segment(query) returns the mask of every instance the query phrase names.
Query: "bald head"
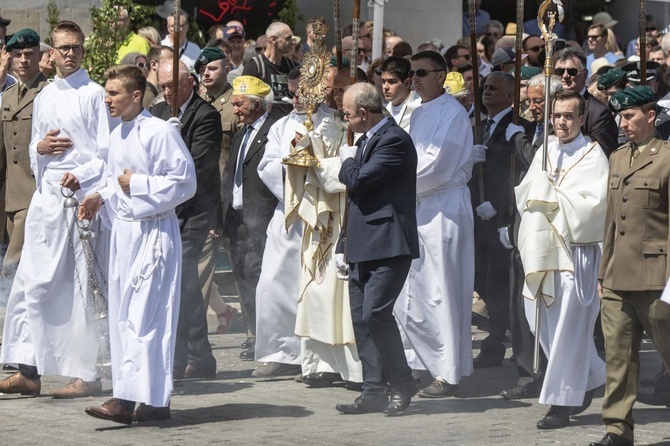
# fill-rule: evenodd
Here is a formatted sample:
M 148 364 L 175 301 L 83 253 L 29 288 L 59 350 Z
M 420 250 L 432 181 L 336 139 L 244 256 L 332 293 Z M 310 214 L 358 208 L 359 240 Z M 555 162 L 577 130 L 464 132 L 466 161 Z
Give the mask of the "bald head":
M 188 100 L 193 90 L 194 80 L 185 64 L 180 61 L 179 63 L 178 78 L 178 103 L 180 107 Z M 167 102 L 171 104 L 173 96 L 172 86 L 173 78 L 173 63 L 163 63 L 159 65 L 158 76 L 159 85 Z

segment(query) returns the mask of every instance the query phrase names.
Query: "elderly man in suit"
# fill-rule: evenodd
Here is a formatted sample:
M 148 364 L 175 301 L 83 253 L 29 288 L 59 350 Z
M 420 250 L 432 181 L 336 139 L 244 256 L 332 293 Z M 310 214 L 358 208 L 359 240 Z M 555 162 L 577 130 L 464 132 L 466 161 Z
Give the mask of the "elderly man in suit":
M 354 131 L 363 134 L 358 140 L 356 146 L 343 146 L 340 152 L 342 164 L 338 179 L 348 188 L 348 217 L 338 245 L 338 269 L 350 269 L 349 278 L 350 304 L 356 342 L 363 369 L 362 393 L 353 404 L 337 404 L 337 411 L 349 414 L 380 412 L 390 415 L 400 412 L 407 408 L 417 389 L 405 357 L 398 326 L 392 312 L 394 304 L 406 279 L 413 259 L 419 256 L 416 216 L 416 175 L 417 157 L 414 145 L 409 135 L 384 115 L 381 95 L 375 87 L 369 84 L 358 83 L 346 90 L 343 100 L 344 115 Z M 387 395 L 387 387 L 391 388 L 390 401 Z M 349 263 L 344 264 L 344 252 Z
M 509 400 L 529 398 L 538 396 L 543 380 L 546 357 L 541 350 L 541 366 L 538 374 L 533 373 L 534 338 L 525 315 L 525 307 L 523 295 L 524 273 L 518 249 L 518 234 L 521 217 L 515 206 L 514 196 L 508 207 L 500 212 L 498 220 L 500 244 L 511 251 L 512 272 L 510 286 L 510 326 L 512 350 L 516 360 L 515 364 L 520 377 L 516 386 L 503 390 L 500 395 Z M 539 74 L 530 78 L 527 88 L 527 98 L 529 110 L 533 121 L 526 134 L 520 133 L 514 136 L 523 138 L 524 145 L 514 147 L 520 149 L 515 154 L 515 164 L 513 182 L 515 187 L 522 181 L 532 161 L 534 154 L 544 144 L 545 82 L 545 74 Z M 549 86 L 551 99 L 562 88 L 560 78 L 552 75 Z M 549 133 L 553 133 L 550 126 Z
M 11 62 L 20 82 L 9 89 L 2 97 L 2 109 L 0 131 L 0 190 L 4 186 L 6 191 L 5 208 L 7 215 L 7 229 L 10 239 L 3 263 L 2 270 L 4 276 L 12 275 L 19 262 L 24 239 L 24 229 L 27 210 L 36 187 L 35 180 L 30 167 L 29 147 L 31 134 L 33 103 L 35 98 L 46 84 L 47 79 L 40 71 L 40 46 L 39 37 L 33 30 L 25 29 L 18 32 L 8 43 L 6 50 L 11 54 Z
M 278 201 L 260 178 L 257 169 L 265 151 L 269 131 L 276 118 L 270 117 L 268 113 L 275 97 L 269 85 L 256 77 L 243 75 L 234 79 L 232 101 L 235 114 L 244 127 L 235 134 L 232 145 L 232 149 L 223 174 L 221 185 L 224 237 L 228 239 L 233 266 L 233 272 L 240 296 L 240 300 L 248 337 L 241 347 L 245 349 L 239 356 L 244 360 L 253 360 L 255 355 L 256 311 L 255 296 L 260 274 L 261 264 L 266 241 L 266 231 Z
M 606 385 L 602 414 L 607 433 L 599 442 L 591 443 L 592 446 L 634 445 L 634 423 L 632 411 L 637 394 L 639 371 L 639 350 L 643 330 L 649 334 L 666 366 L 670 367 L 670 300 L 667 296 L 661 297 L 668 279 L 667 259 L 670 237 L 668 225 L 670 214 L 668 195 L 670 191 L 670 143 L 659 138 L 655 125 L 657 111 L 651 88 L 647 86 L 638 86 L 615 93 L 610 99 L 608 107 L 622 118 L 620 124 L 630 141 L 611 155 L 603 250 L 598 277 L 601 296 L 601 317 L 606 346 Z
M 161 64 L 158 74 L 160 87 L 166 100 L 150 109 L 153 115 L 171 122 L 181 128 L 182 137 L 194 160 L 197 183 L 196 195 L 177 208 L 182 238 L 182 273 L 181 298 L 174 366 L 174 378 L 214 378 L 216 374 L 216 364 L 207 335 L 206 308 L 204 304 L 198 274 L 198 261 L 210 229 L 214 228 L 219 215 L 217 211 L 220 207 L 220 184 L 219 161 L 221 150 L 222 130 L 220 117 L 217 110 L 197 95 L 194 90 L 194 81 L 185 63 L 179 62 L 179 72 L 174 73 L 171 63 Z M 175 94 L 179 108 L 179 116 L 173 119 L 170 108 Z M 174 74 L 179 77 L 178 91 L 172 91 L 172 82 Z
M 510 257 L 505 247 L 500 242 L 500 232 L 506 231 L 506 227 L 500 227 L 497 216 L 510 207 L 510 182 L 511 161 L 513 154 L 521 152 L 523 147 L 521 139 L 516 137 L 518 133 L 525 133 L 525 128 L 513 124 L 514 77 L 506 72 L 493 72 L 488 76 L 484 85 L 483 103 L 487 108 L 489 113 L 484 129 L 483 141 L 486 148 L 483 166 L 484 202 L 478 203 L 480 193 L 478 179 L 470 180 L 470 186 L 477 216 L 475 220 L 475 289 L 482 297 L 486 303 L 490 320 L 489 336 L 483 340 L 480 353 L 474 360 L 474 368 L 480 368 L 500 366 L 505 355 L 505 333 L 509 325 L 510 279 Z M 477 152 L 481 153 L 480 147 Z

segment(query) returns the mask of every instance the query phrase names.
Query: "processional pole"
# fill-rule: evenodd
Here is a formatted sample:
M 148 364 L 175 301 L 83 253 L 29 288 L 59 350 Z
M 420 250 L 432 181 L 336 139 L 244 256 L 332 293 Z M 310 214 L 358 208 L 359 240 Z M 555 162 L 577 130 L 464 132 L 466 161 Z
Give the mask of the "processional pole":
M 473 99 L 474 107 L 474 138 L 475 144 L 482 144 L 481 115 L 481 101 L 477 49 L 477 37 L 475 0 L 468 0 L 468 12 L 470 27 L 470 42 L 473 65 L 473 91 L 474 95 Z M 482 163 L 476 164 L 476 175 L 479 193 L 479 202 L 482 203 L 485 201 L 484 179 L 484 167 Z
M 549 116 L 552 108 L 550 90 L 550 83 L 554 68 L 553 63 L 553 57 L 555 45 L 557 38 L 553 33 L 553 29 L 558 17 L 558 22 L 562 22 L 564 17 L 564 10 L 561 0 L 545 0 L 540 6 L 538 14 L 538 24 L 542 34 L 545 44 L 545 60 L 544 69 L 545 79 L 544 124 L 544 134 L 542 152 L 542 170 L 547 172 L 549 132 Z M 533 360 L 533 371 L 536 376 L 539 372 L 540 364 L 540 324 L 541 308 L 543 299 L 541 289 L 536 299 L 535 324 L 534 355 Z

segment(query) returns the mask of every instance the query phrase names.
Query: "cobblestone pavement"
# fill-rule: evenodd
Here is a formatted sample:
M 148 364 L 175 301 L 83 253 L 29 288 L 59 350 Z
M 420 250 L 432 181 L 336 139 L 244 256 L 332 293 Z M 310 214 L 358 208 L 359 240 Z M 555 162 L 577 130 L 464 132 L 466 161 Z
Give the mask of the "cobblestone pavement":
M 517 377 L 513 364 L 506 358 L 502 367 L 478 370 L 471 376 L 463 379 L 458 396 L 439 400 L 414 399 L 409 409 L 400 416 L 386 417 L 381 414 L 341 415 L 335 409 L 335 404 L 352 402 L 358 394 L 343 388 L 311 389 L 291 378 L 257 379 L 249 375 L 260 363 L 239 360 L 239 346 L 246 337 L 240 333 L 210 336 L 218 364 L 217 379 L 202 381 L 182 381 L 177 383 L 172 401 L 172 418 L 166 421 L 137 424 L 128 427 L 92 418 L 83 413 L 86 406 L 101 404 L 110 394 L 110 381 L 102 383 L 107 393 L 101 397 L 72 400 L 54 400 L 48 393 L 68 382 L 66 377 L 43 377 L 42 397 L 0 396 L 0 445 L 196 445 L 219 444 L 242 445 L 515 445 L 585 445 L 602 437 L 603 428 L 599 413 L 602 400 L 602 389 L 597 393 L 592 406 L 583 414 L 572 419 L 569 427 L 553 431 L 540 431 L 534 425 L 548 409 L 535 400 L 507 401 L 498 396 L 500 391 L 515 384 Z M 670 409 L 638 405 L 635 409 L 637 445 L 670 445 Z M 643 378 L 650 378 L 659 370 L 659 360 L 650 343 L 645 343 L 642 355 Z M 475 347 L 486 334 L 475 330 Z M 0 321 L 4 320 L 4 309 L 0 308 Z M 209 328 L 215 327 L 213 318 Z

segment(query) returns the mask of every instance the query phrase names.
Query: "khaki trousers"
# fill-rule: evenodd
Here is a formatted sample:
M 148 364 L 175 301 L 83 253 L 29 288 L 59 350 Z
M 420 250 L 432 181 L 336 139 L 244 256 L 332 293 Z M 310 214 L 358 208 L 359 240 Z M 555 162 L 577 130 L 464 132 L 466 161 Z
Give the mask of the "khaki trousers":
M 27 213 L 27 209 L 23 209 L 15 212 L 8 212 L 6 221 L 9 238 L 9 242 L 2 266 L 2 273 L 4 277 L 12 276 L 16 271 L 20 258 L 25 236 L 25 221 Z
M 616 291 L 605 289 L 601 305 L 601 320 L 605 339 L 606 361 L 606 388 L 602 411 L 602 417 L 608 432 L 620 435 L 630 440 L 634 439 L 634 421 L 632 415 L 633 406 L 637 396 L 639 372 L 639 352 L 643 330 L 649 334 L 666 366 L 670 366 L 670 305 L 660 300 L 661 291 Z

